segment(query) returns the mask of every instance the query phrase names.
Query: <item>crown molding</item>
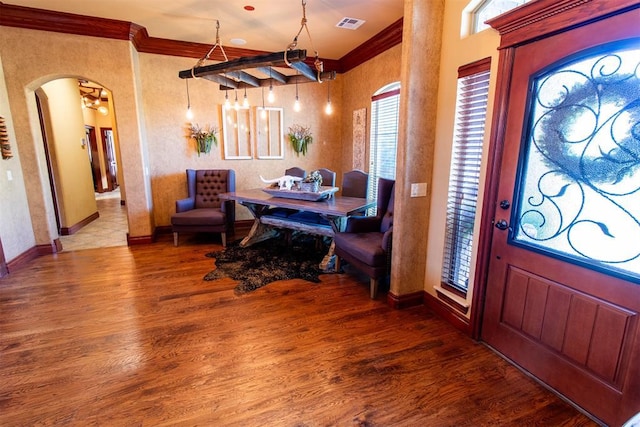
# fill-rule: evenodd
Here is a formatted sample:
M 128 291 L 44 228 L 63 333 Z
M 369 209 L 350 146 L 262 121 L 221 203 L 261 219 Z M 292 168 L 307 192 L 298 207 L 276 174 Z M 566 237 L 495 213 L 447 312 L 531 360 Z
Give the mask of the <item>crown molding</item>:
M 339 60 L 341 66 L 339 72 L 344 73 L 356 67 L 398 44 L 402 43 L 403 23 L 403 18 L 401 18 L 365 42 L 348 53 Z
M 46 31 L 130 41 L 139 52 L 182 57 L 200 58 L 204 57 L 212 45 L 152 37 L 148 35 L 146 28 L 131 22 L 59 12 L 13 5 L 0 2 L 0 26 L 6 26 Z M 402 18 L 349 53 L 339 60 L 321 58 L 325 69 L 343 73 L 365 62 L 402 41 Z M 223 46 L 229 60 L 249 56 L 258 56 L 269 52 Z M 209 59 L 216 61 L 225 61 L 224 57 L 216 50 Z M 314 58 L 309 58 L 306 63 L 312 66 Z
M 501 38 L 500 50 L 506 48 L 521 44 L 558 32 L 584 25 L 590 22 L 596 21 L 618 13 L 640 7 L 638 0 L 623 0 L 609 1 L 587 0 L 537 0 L 523 5 L 487 21 L 488 25 L 499 31 Z

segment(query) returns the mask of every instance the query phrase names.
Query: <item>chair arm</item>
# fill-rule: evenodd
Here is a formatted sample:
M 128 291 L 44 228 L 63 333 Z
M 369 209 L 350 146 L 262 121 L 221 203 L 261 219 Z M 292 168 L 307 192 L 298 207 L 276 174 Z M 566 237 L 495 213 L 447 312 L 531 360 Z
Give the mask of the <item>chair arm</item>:
M 392 252 L 391 251 L 392 241 L 393 227 L 390 227 L 383 235 L 382 243 L 381 245 L 384 250 L 388 253 Z
M 387 272 L 390 273 L 391 271 L 391 262 L 392 258 L 391 254 L 392 250 L 392 243 L 393 227 L 390 227 L 383 235 L 382 243 L 382 247 L 385 251 L 387 256 Z
M 380 231 L 381 218 L 377 217 L 362 217 L 354 216 L 348 218 L 345 230 L 345 232 L 354 233 L 370 232 L 375 231 Z
M 184 198 L 186 199 L 181 199 L 176 201 L 175 205 L 176 209 L 176 213 L 182 212 L 194 209 L 195 207 L 195 198 Z

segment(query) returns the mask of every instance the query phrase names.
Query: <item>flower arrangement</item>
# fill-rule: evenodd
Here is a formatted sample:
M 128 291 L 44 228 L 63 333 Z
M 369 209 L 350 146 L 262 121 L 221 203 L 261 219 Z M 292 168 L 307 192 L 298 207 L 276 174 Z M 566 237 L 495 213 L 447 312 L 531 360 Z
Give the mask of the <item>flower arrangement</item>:
M 313 142 L 313 138 L 311 134 L 310 128 L 298 124 L 294 124 L 294 125 L 288 128 L 288 136 L 292 145 L 293 149 L 299 157 L 301 152 L 305 156 L 309 145 Z
M 305 177 L 299 184 L 300 190 L 305 191 L 314 192 L 318 192 L 322 182 L 322 177 L 317 169 Z
M 322 177 L 318 170 L 314 170 L 316 171 L 313 171 L 302 180 L 302 182 L 312 183 L 315 182 L 322 183 L 323 178 Z
M 196 147 L 199 157 L 201 153 L 209 154 L 213 144 L 217 146 L 218 141 L 217 136 L 218 129 L 214 126 L 208 125 L 204 129 L 197 124 L 189 124 L 189 137 L 196 141 Z

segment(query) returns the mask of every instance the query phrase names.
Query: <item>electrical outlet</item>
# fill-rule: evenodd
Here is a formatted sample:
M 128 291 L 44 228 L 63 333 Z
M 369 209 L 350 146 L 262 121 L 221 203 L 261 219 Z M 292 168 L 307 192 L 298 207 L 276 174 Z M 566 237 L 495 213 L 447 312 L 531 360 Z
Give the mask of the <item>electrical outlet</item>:
M 13 179 L 12 172 L 9 170 L 5 171 L 7 172 L 7 177 L 8 181 L 12 181 Z

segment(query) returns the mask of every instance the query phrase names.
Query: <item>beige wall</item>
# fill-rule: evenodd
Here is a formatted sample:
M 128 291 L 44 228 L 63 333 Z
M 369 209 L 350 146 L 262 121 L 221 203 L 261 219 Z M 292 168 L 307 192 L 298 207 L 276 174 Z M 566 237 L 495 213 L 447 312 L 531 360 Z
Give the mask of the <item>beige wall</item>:
M 35 245 L 35 238 L 33 229 L 30 221 L 25 221 L 30 215 L 27 198 L 21 166 L 20 151 L 16 143 L 17 139 L 14 129 L 13 122 L 4 75 L 2 56 L 0 54 L 0 116 L 4 118 L 8 133 L 12 151 L 13 157 L 9 159 L 0 159 L 0 236 L 6 260 L 11 260 Z M 12 177 L 10 181 L 8 174 Z
M 85 138 L 84 117 L 80 106 L 77 79 L 64 78 L 52 81 L 42 86 L 43 90 L 47 96 L 47 103 L 48 119 L 51 125 L 51 132 L 47 137 L 49 150 L 55 152 L 52 156 L 52 166 L 56 172 L 56 197 L 58 202 L 61 227 L 69 228 L 79 223 L 97 212 L 97 205 L 95 200 L 91 167 L 89 156 L 90 147 L 81 143 Z

